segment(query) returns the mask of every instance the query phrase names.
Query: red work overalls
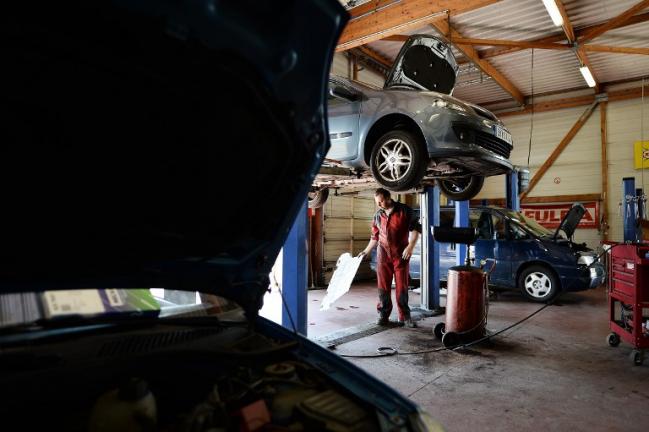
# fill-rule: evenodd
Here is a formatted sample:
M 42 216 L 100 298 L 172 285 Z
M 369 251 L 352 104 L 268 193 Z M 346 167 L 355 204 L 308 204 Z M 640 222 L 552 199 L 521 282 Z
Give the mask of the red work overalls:
M 376 212 L 372 226 L 372 239 L 377 240 L 377 276 L 379 295 L 379 301 L 377 305 L 377 310 L 382 318 L 388 319 L 392 311 L 391 288 L 393 276 L 396 284 L 396 300 L 400 322 L 411 318 L 408 303 L 409 260 L 403 260 L 402 255 L 409 242 L 409 232 L 413 230 L 422 231 L 418 221 L 413 220 L 413 212 L 411 208 L 398 202 L 394 202 L 394 207 L 389 215 L 382 209 Z

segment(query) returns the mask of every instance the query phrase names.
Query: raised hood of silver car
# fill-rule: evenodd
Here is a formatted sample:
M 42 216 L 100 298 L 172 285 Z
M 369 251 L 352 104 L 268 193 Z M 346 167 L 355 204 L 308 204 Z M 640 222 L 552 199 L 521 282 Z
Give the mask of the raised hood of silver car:
M 456 82 L 458 66 L 452 51 L 448 45 L 436 37 L 428 35 L 413 35 L 405 43 L 399 53 L 389 73 L 384 85 L 384 89 L 397 88 L 408 88 L 416 90 L 423 90 L 434 91 L 446 94 L 451 94 Z

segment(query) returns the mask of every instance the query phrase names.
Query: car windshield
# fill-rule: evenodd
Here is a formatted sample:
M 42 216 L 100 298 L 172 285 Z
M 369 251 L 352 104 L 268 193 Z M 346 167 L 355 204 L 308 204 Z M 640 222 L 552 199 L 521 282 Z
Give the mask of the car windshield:
M 554 235 L 554 233 L 541 225 L 535 220 L 527 217 L 522 214 L 523 213 L 511 211 L 507 211 L 506 214 L 510 219 L 513 222 L 523 227 L 529 231 L 533 234 L 538 237 L 550 237 Z
M 6 294 L 0 295 L 0 327 L 7 327 L 48 322 L 63 319 L 76 318 L 105 321 L 115 319 L 160 318 L 158 319 L 201 317 L 210 316 L 221 322 L 242 322 L 246 320 L 243 309 L 234 302 L 219 296 L 197 292 L 169 290 L 161 288 L 139 289 L 123 289 L 86 289 L 46 291 L 42 293 L 26 293 Z

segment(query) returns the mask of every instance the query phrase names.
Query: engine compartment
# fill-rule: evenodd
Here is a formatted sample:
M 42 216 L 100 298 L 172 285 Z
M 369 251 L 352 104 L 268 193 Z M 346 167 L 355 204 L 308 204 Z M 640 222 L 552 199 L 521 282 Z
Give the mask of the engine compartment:
M 113 332 L 4 348 L 0 352 L 0 382 L 3 417 L 23 430 L 48 429 L 102 431 L 284 431 L 381 431 L 382 413 L 339 386 L 322 371 L 300 358 L 298 345 L 274 340 L 246 327 L 217 328 L 213 327 L 193 328 L 157 326 L 155 329 Z

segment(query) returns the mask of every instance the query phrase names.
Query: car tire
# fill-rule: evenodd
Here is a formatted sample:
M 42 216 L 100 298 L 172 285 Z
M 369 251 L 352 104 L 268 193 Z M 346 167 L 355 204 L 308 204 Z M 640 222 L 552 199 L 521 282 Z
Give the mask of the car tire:
M 328 198 L 329 194 L 329 188 L 324 188 L 315 191 L 309 192 L 308 197 L 308 208 L 315 209 L 320 208 L 324 205 Z
M 521 291 L 526 298 L 535 302 L 545 303 L 553 299 L 558 293 L 560 289 L 558 280 L 554 272 L 544 265 L 533 265 L 526 268 L 520 275 L 518 281 L 518 285 Z
M 429 161 L 422 142 L 418 137 L 409 131 L 401 130 L 395 130 L 387 133 L 380 137 L 373 147 L 370 160 L 370 166 L 373 177 L 379 184 L 387 189 L 399 192 L 415 188 L 419 185 L 425 174 Z
M 442 179 L 438 180 L 438 184 L 442 193 L 448 198 L 455 201 L 463 201 L 471 199 L 479 193 L 484 183 L 484 176 L 471 176 L 467 178 L 447 179 Z

